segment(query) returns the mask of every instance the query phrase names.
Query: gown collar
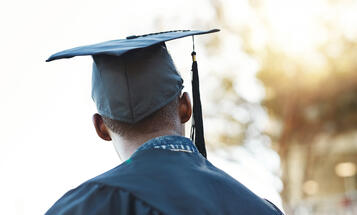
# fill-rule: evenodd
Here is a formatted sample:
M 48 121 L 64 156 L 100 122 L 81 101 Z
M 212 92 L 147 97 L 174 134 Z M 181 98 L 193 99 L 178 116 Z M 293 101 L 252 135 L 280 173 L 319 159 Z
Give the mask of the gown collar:
M 137 152 L 144 150 L 153 149 L 163 149 L 173 151 L 185 152 L 190 153 L 199 153 L 196 147 L 189 138 L 188 138 L 181 136 L 160 136 L 155 138 L 154 138 L 146 142 L 138 148 L 134 154 Z

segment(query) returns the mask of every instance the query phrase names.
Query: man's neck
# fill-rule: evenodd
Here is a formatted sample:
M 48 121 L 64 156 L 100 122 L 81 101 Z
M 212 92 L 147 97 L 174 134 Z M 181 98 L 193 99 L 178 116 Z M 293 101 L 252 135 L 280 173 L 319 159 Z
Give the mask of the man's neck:
M 123 137 L 111 132 L 112 141 L 115 148 L 120 159 L 123 161 L 127 160 L 139 147 L 149 140 L 155 138 L 155 137 L 171 135 L 177 135 L 182 136 L 183 134 L 179 132 L 172 130 L 168 130 L 166 131 L 162 131 L 141 135 L 140 135 L 133 137 Z

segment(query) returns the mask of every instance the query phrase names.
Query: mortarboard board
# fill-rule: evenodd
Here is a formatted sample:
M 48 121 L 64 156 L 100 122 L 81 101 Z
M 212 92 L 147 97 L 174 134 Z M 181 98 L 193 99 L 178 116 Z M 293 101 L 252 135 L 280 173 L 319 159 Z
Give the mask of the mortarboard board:
M 183 87 L 183 80 L 177 71 L 171 58 L 166 48 L 165 42 L 184 37 L 219 32 L 218 28 L 207 31 L 196 31 L 186 30 L 170 31 L 148 34 L 137 36 L 130 36 L 125 39 L 114 40 L 91 45 L 78 47 L 62 51 L 52 55 L 46 60 L 47 62 L 59 59 L 90 55 L 93 57 L 92 83 L 92 97 L 100 114 L 112 119 L 128 123 L 135 123 L 143 119 L 163 107 L 177 97 Z M 195 49 L 192 53 L 193 62 L 192 67 L 193 117 L 194 117 L 191 132 L 191 137 L 201 154 L 206 157 L 206 152 L 204 140 L 201 104 L 199 92 L 199 82 Z

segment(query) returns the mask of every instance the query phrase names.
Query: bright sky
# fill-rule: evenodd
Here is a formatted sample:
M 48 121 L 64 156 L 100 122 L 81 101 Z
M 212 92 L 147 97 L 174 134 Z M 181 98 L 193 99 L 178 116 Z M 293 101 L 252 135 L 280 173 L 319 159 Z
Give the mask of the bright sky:
M 125 37 L 128 35 L 175 29 L 200 29 L 219 28 L 212 20 L 214 12 L 205 0 L 193 1 L 178 1 L 170 3 L 164 0 L 152 1 L 91 1 L 87 0 L 73 1 L 16 0 L 0 2 L 1 50 L 0 94 L 1 100 L 0 110 L 2 114 L 0 128 L 0 168 L 1 172 L 0 183 L 0 214 L 43 214 L 61 195 L 88 179 L 117 166 L 120 162 L 111 144 L 102 141 L 96 136 L 91 123 L 91 116 L 96 110 L 90 98 L 91 59 L 87 57 L 44 63 L 45 59 L 55 52 L 72 47 Z M 213 155 L 213 160 L 224 169 L 246 182 L 248 186 L 266 197 L 272 194 L 273 201 L 279 203 L 280 199 L 275 188 L 266 189 L 262 186 L 254 186 L 249 174 L 258 177 L 269 175 L 269 171 L 265 174 L 263 169 L 252 159 L 249 153 L 236 149 L 239 156 L 245 160 L 245 165 L 256 166 L 256 172 L 252 174 L 252 168 L 236 166 Z M 257 62 L 249 62 L 242 69 L 248 69 L 246 75 L 240 74 L 240 83 L 237 87 L 245 98 L 253 102 L 259 102 L 265 94 L 254 76 L 258 69 Z M 190 63 L 191 39 L 169 43 L 168 45 L 180 71 L 189 71 Z M 281 181 L 271 178 L 272 183 L 281 188 Z M 273 153 L 274 165 L 279 164 L 279 158 Z M 238 173 L 235 168 L 246 169 L 249 173 Z M 185 81 L 189 84 L 189 74 L 183 74 Z M 207 68 L 203 57 L 200 69 Z M 177 50 L 173 50 L 169 47 L 181 47 Z M 221 36 L 230 37 L 223 32 Z M 198 46 L 202 46 L 198 40 Z M 201 56 L 205 56 L 202 51 Z

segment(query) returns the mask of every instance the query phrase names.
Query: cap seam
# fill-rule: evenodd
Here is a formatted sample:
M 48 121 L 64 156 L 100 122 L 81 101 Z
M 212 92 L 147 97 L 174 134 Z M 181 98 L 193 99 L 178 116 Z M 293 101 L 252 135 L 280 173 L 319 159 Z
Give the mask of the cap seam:
M 134 121 L 134 116 L 132 104 L 132 99 L 131 92 L 129 84 L 129 80 L 127 72 L 127 66 L 125 62 L 124 65 L 125 69 L 124 67 L 125 73 L 124 71 L 125 75 L 127 88 L 129 97 L 129 106 L 131 118 L 131 121 Z

